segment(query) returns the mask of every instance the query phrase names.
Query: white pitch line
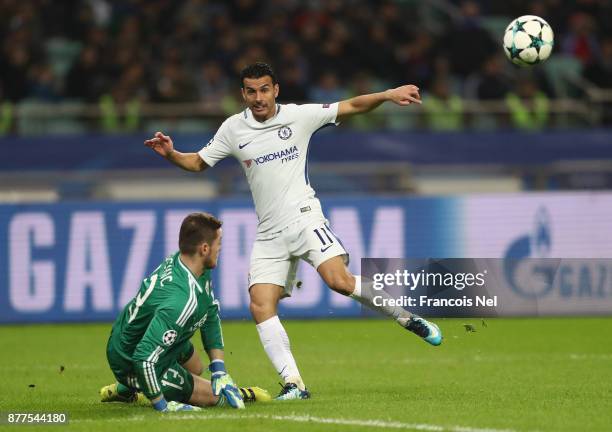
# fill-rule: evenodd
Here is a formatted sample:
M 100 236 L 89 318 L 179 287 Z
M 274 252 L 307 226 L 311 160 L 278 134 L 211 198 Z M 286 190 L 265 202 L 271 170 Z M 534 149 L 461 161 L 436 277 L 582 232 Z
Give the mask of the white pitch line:
M 516 432 L 515 430 L 509 429 L 479 428 L 464 426 L 447 426 L 428 424 L 396 422 L 398 421 L 370 420 L 334 418 L 317 417 L 305 415 L 278 415 L 256 414 L 232 414 L 220 413 L 215 415 L 187 413 L 177 413 L 177 415 L 161 415 L 158 419 L 171 421 L 186 420 L 241 420 L 254 419 L 306 423 L 329 424 L 349 426 L 357 426 L 375 428 L 413 430 L 431 432 Z M 68 421 L 71 423 L 106 421 L 116 422 L 137 421 L 142 421 L 147 418 L 144 416 L 134 416 L 122 418 L 117 417 L 102 419 L 78 419 Z

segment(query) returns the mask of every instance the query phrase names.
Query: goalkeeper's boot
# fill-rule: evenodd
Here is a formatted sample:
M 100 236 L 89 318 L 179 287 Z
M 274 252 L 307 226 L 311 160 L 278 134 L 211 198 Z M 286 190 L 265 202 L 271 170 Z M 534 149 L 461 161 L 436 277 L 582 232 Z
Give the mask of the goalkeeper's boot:
M 441 344 L 443 338 L 439 327 L 435 324 L 415 315 L 403 322 L 399 322 L 403 327 L 422 338 L 431 345 L 437 346 Z
M 302 391 L 295 383 L 288 382 L 283 387 L 281 383 L 282 389 L 279 394 L 275 399 L 280 401 L 284 400 L 307 399 L 311 397 L 310 393 L 305 387 Z
M 128 394 L 122 394 L 118 392 L 118 383 L 114 383 L 100 389 L 101 402 L 122 402 L 126 403 L 147 402 L 146 398 L 142 393 L 132 392 Z
M 272 400 L 271 395 L 265 390 L 261 388 L 257 387 L 247 387 L 245 388 L 239 388 L 239 390 L 245 403 L 260 402 L 268 402 Z

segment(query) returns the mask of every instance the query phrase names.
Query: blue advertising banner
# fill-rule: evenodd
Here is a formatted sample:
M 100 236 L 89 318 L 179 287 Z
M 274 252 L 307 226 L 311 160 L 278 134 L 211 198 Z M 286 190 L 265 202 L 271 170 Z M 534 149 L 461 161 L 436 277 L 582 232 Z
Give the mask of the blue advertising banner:
M 415 164 L 481 164 L 488 163 L 508 165 L 519 164 L 547 164 L 559 161 L 578 160 L 612 160 L 612 129 L 565 130 L 534 132 L 509 131 L 435 132 L 430 131 L 412 132 L 403 131 L 391 132 L 355 132 L 334 128 L 327 128 L 313 136 L 309 153 L 310 163 L 320 162 L 385 161 L 403 161 Z M 11 158 L 0 158 L 0 172 L 19 172 L 23 170 L 82 170 L 87 171 L 143 168 L 156 169 L 171 168 L 162 158 L 152 157 L 151 151 L 142 144 L 149 135 L 90 135 L 23 137 L 0 137 L 0 148 L 11 149 Z M 199 151 L 213 135 L 214 131 L 202 134 L 172 134 L 174 142 L 180 151 Z M 62 147 L 62 158 L 57 157 L 57 147 Z
M 213 285 L 225 319 L 249 319 L 247 283 L 251 248 L 256 233 L 257 221 L 250 199 L 174 203 L 160 202 L 138 203 L 69 203 L 29 205 L 0 205 L 0 323 L 111 320 L 135 294 L 143 278 L 177 248 L 179 226 L 185 215 L 193 211 L 209 211 L 224 221 L 223 243 L 218 267 L 214 271 Z M 612 287 L 601 266 L 578 260 L 562 261 L 558 282 L 543 290 L 516 282 L 526 268 L 522 260 L 533 258 L 612 258 L 612 193 L 570 193 L 501 194 L 430 198 L 377 198 L 323 199 L 322 203 L 332 228 L 351 255 L 350 270 L 355 274 L 361 274 L 361 258 L 499 258 L 517 264 L 503 274 L 512 276 L 489 286 L 490 293 L 505 298 L 502 315 L 531 315 L 536 301 L 538 315 L 612 314 Z M 329 291 L 309 264 L 302 263 L 298 273 L 303 286 L 281 304 L 281 316 L 314 318 L 360 315 L 360 308 L 354 301 Z M 510 268 L 503 260 L 500 265 Z
M 35 322 L 113 320 L 118 312 L 136 293 L 142 279 L 158 265 L 163 258 L 177 250 L 179 226 L 185 215 L 193 211 L 209 211 L 224 220 L 224 235 L 219 265 L 214 271 L 214 289 L 220 300 L 223 318 L 249 318 L 247 283 L 251 245 L 255 237 L 257 221 L 250 199 L 176 203 L 83 203 L 0 206 L 0 322 Z M 365 198 L 323 201 L 330 224 L 351 255 L 351 271 L 359 274 L 360 259 L 367 256 L 392 257 L 411 255 L 441 256 L 455 253 L 454 230 L 446 223 L 452 218 L 454 199 L 384 199 Z M 321 317 L 358 315 L 359 307 L 350 300 L 332 292 L 324 286 L 317 273 L 303 262 L 298 274 L 303 287 L 282 303 L 281 314 L 288 317 Z

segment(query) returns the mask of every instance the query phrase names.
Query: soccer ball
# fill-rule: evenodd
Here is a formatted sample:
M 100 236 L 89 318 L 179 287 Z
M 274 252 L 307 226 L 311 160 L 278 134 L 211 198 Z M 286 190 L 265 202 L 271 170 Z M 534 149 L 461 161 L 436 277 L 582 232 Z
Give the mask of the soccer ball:
M 546 21 L 538 16 L 530 15 L 526 15 L 515 19 L 506 28 L 503 41 L 504 51 L 509 59 L 515 64 L 521 66 L 530 66 L 546 60 L 551 54 L 554 42 L 554 35 L 552 29 Z

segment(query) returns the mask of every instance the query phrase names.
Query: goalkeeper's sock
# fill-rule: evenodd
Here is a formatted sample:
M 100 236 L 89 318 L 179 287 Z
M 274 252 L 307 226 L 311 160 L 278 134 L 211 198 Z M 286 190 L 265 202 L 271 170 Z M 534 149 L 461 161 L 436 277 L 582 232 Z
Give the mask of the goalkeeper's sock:
M 275 368 L 286 384 L 288 382 L 294 382 L 301 390 L 305 389 L 302 380 L 294 358 L 291 352 L 289 338 L 277 315 L 256 325 L 264 349 Z
M 134 396 L 136 392 L 128 387 L 119 382 L 118 381 L 116 388 L 118 396 L 119 395 L 126 398 L 129 398 Z
M 372 283 L 363 290 L 361 284 L 362 280 L 360 275 L 355 275 L 355 285 L 354 290 L 350 297 L 371 309 L 390 317 L 397 321 L 400 325 L 404 326 L 405 323 L 414 315 L 399 306 L 389 306 L 389 304 L 395 304 L 395 302 L 389 302 L 384 300 L 389 299 L 393 299 L 390 295 L 383 290 L 376 291 L 375 293 L 371 286 Z M 383 300 L 378 302 L 383 304 L 381 306 L 375 305 L 373 300 L 374 296 L 381 297 Z

